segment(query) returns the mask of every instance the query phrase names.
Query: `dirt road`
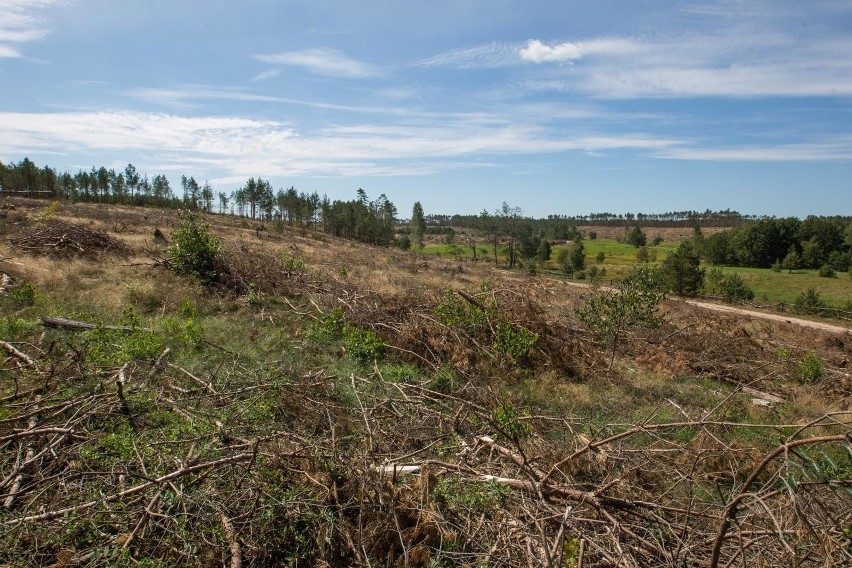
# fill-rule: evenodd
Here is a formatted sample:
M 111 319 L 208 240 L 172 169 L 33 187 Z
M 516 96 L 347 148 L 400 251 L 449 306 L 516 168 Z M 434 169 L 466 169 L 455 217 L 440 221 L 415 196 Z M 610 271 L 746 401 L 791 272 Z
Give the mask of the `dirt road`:
M 692 305 L 706 309 L 723 312 L 737 313 L 745 316 L 789 323 L 805 327 L 838 333 L 852 333 L 852 329 L 841 326 L 778 314 L 767 313 L 708 302 L 688 299 L 680 299 L 680 300 Z
M 852 333 L 852 328 L 779 314 L 774 314 L 703 301 L 684 298 L 674 297 L 674 299 L 705 309 L 722 312 L 734 313 L 749 317 L 758 318 L 775 321 L 790 323 L 795 325 L 837 333 Z M 564 282 L 568 285 L 587 288 L 592 288 L 589 284 L 577 282 Z

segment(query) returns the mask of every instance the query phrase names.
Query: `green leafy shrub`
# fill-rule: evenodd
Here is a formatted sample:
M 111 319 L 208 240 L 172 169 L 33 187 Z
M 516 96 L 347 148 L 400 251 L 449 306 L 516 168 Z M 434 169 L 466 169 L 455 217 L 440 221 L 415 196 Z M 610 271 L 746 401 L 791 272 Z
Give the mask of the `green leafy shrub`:
M 11 288 L 8 293 L 8 297 L 15 306 L 26 307 L 33 306 L 36 298 L 36 288 L 29 282 L 25 282 L 20 286 Z
M 164 349 L 165 345 L 162 337 L 152 332 L 138 330 L 129 332 L 109 329 L 100 326 L 90 331 L 84 332 L 84 336 L 88 344 L 88 358 L 97 363 L 107 365 L 118 365 L 133 360 L 145 360 L 156 359 Z
M 507 402 L 500 405 L 494 412 L 492 417 L 494 421 L 505 435 L 509 436 L 512 440 L 517 441 L 527 436 L 531 433 L 531 427 L 524 421 L 520 419 L 528 414 L 519 412 L 517 408 L 510 403 Z
M 307 267 L 304 261 L 298 256 L 285 251 L 281 254 L 285 273 L 289 275 L 306 273 Z
M 828 264 L 824 264 L 819 268 L 818 273 L 819 277 L 830 278 L 834 278 L 837 276 L 836 272 L 832 266 Z
M 246 295 L 246 300 L 247 304 L 250 308 L 255 309 L 259 308 L 263 305 L 264 299 L 264 294 L 258 289 L 254 283 L 250 283 Z
M 363 363 L 368 363 L 382 358 L 386 350 L 386 344 L 375 334 L 369 330 L 364 330 L 350 326 L 345 326 L 343 333 L 344 344 L 347 352 L 355 359 Z
M 794 302 L 795 310 L 801 313 L 812 314 L 819 314 L 826 307 L 826 303 L 822 298 L 819 292 L 815 288 L 810 287 L 799 295 Z
M 318 321 L 313 323 L 309 326 L 306 334 L 309 339 L 338 339 L 342 337 L 345 326 L 343 312 L 339 306 L 335 306 L 331 312 Z
M 198 348 L 205 342 L 206 334 L 201 322 L 197 308 L 191 305 L 187 299 L 184 299 L 180 311 L 180 317 L 173 316 L 165 319 L 160 324 L 162 329 L 162 333 L 167 337 L 170 342 L 180 345 Z
M 433 495 L 438 503 L 442 504 L 453 511 L 466 515 L 471 512 L 480 513 L 494 512 L 502 508 L 511 491 L 508 487 L 492 481 L 488 482 L 469 481 L 460 478 L 448 476 L 441 479 L 435 487 Z
M 29 327 L 28 322 L 25 320 L 15 315 L 8 315 L 0 321 L 0 336 L 8 340 L 17 338 L 21 333 Z
M 210 235 L 207 224 L 197 224 L 191 212 L 184 210 L 181 214 L 181 224 L 173 236 L 173 244 L 168 251 L 170 266 L 174 272 L 180 275 L 198 277 L 202 282 L 209 283 L 215 280 L 218 272 L 219 256 L 221 245 L 219 239 Z
M 665 293 L 659 290 L 654 273 L 647 269 L 643 268 L 633 272 L 619 284 L 616 290 L 599 292 L 593 296 L 576 312 L 579 319 L 589 327 L 599 340 L 609 345 L 611 352 L 610 367 L 614 360 L 618 339 L 632 326 L 641 325 L 649 327 L 658 327 L 662 322 L 662 318 L 657 312 L 658 303 L 665 297 Z
M 750 288 L 739 274 L 735 273 L 731 273 L 723 277 L 719 284 L 719 288 L 722 296 L 729 302 L 752 300 L 755 296 L 754 291 Z
M 800 379 L 805 382 L 812 382 L 822 377 L 823 371 L 823 361 L 820 357 L 809 351 L 801 360 L 796 367 L 797 374 Z
M 490 329 L 489 317 L 496 313 L 496 306 L 492 303 L 476 305 L 462 298 L 451 290 L 447 289 L 443 293 L 442 298 L 434 311 L 439 321 L 445 325 L 461 329 L 471 335 L 482 329 Z
M 362 363 L 369 363 L 382 358 L 386 350 L 386 345 L 376 334 L 369 330 L 364 330 L 345 323 L 344 314 L 338 305 L 333 310 L 318 321 L 311 324 L 307 330 L 306 337 L 310 340 L 342 340 L 345 349 L 353 358 Z
M 494 346 L 497 351 L 504 353 L 515 359 L 519 359 L 528 355 L 530 351 L 537 343 L 539 338 L 538 335 L 521 326 L 516 325 L 510 322 L 500 322 L 497 326 L 494 342 Z

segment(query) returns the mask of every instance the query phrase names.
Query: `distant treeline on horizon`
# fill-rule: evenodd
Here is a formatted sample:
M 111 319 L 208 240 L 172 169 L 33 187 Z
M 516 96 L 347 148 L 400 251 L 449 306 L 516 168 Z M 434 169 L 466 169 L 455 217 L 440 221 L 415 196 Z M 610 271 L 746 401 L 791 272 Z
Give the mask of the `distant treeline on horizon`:
M 86 202 L 198 209 L 213 213 L 226 213 L 261 220 L 283 219 L 290 225 L 323 225 L 323 230 L 332 233 L 354 233 L 345 227 L 336 229 L 329 224 L 336 203 L 339 216 L 352 218 L 356 213 L 341 210 L 341 204 L 361 203 L 368 209 L 378 209 L 383 222 L 408 222 L 397 218 L 397 208 L 382 194 L 375 204 L 367 202 L 365 193 L 359 189 L 355 202 L 330 201 L 327 196 L 297 192 L 294 188 L 273 190 L 269 182 L 260 178 L 250 178 L 245 185 L 229 193 L 215 192 L 208 182 L 201 185 L 192 177 L 181 176 L 181 196 L 173 191 L 167 176 L 140 174 L 131 163 L 122 172 L 102 167 L 76 173 L 60 172 L 48 166 L 40 168 L 27 157 L 17 163 L 0 164 L 0 192 L 7 195 Z M 528 219 L 547 226 L 573 227 L 577 225 L 589 225 L 619 227 L 693 227 L 697 226 L 733 228 L 776 217 L 768 215 L 748 215 L 729 209 L 714 211 L 708 209 L 704 211 L 677 211 L 661 213 L 594 213 L 573 216 L 553 214 L 541 219 Z M 482 214 L 426 214 L 426 225 L 478 228 L 482 221 Z M 852 223 L 852 215 L 817 216 L 847 224 Z M 352 237 L 370 242 L 387 243 L 387 230 L 379 239 Z M 523 216 L 522 211 L 516 207 L 512 211 Z

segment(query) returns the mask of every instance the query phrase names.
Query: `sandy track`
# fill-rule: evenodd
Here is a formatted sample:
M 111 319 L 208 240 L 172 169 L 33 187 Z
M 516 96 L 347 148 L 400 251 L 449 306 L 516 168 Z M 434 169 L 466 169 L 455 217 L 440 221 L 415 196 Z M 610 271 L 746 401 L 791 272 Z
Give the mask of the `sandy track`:
M 704 309 L 716 311 L 734 313 L 750 317 L 789 323 L 805 327 L 838 333 L 852 333 L 852 329 L 841 326 L 778 314 L 767 313 L 708 302 L 688 299 L 681 299 L 679 300 Z
M 703 301 L 684 298 L 674 296 L 670 298 L 704 309 L 721 312 L 733 313 L 749 317 L 788 323 L 805 327 L 836 333 L 848 333 L 852 334 L 852 328 L 836 325 L 785 315 L 769 313 L 726 305 Z M 565 282 L 569 285 L 586 288 L 592 288 L 589 284 L 574 282 Z

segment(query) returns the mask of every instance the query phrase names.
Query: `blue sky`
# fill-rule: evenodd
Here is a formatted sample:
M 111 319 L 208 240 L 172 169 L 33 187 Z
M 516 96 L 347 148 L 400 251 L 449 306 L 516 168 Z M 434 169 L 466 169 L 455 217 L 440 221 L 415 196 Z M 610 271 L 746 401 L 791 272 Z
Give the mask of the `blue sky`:
M 529 1 L 488 0 L 372 1 L 76 0 L 0 0 L 0 161 L 31 160 L 70 171 L 104 165 L 118 169 L 130 162 L 150 176 L 164 172 L 176 187 L 182 174 L 209 181 L 216 191 L 229 192 L 255 175 L 281 186 L 350 200 L 359 186 L 373 197 L 385 192 L 405 217 L 418 199 L 428 213 L 474 213 L 510 202 L 531 215 L 722 209 L 769 215 L 852 214 L 852 3 L 847 0 L 701 2 L 665 0 Z

